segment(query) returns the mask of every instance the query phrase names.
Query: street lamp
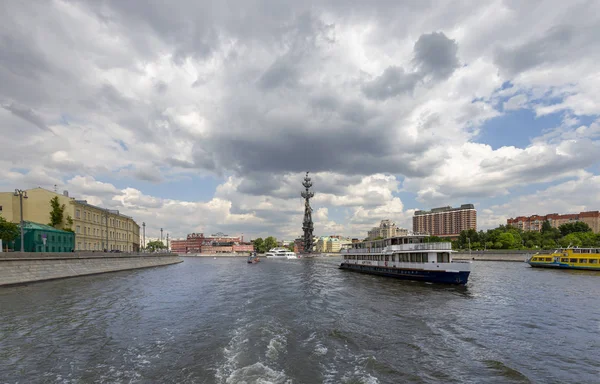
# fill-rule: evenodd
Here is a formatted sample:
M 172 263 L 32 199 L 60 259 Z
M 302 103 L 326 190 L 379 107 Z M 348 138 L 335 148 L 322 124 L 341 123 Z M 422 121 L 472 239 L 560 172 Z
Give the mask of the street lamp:
M 23 209 L 23 198 L 28 199 L 27 192 L 19 189 L 15 189 L 14 196 L 18 196 L 20 200 L 20 229 L 21 235 L 20 233 L 21 241 L 21 249 L 20 247 L 21 252 L 24 252 L 24 230 Z
M 144 221 L 142 225 L 143 227 L 143 250 L 145 251 L 146 246 L 145 241 L 145 229 L 146 225 Z
M 467 238 L 469 246 L 469 256 L 471 259 L 471 251 L 470 238 Z

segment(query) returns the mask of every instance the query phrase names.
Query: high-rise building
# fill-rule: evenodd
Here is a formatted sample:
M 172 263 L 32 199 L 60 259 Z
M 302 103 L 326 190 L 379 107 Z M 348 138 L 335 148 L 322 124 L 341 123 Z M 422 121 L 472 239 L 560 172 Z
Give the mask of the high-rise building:
M 552 227 L 557 228 L 562 224 L 580 221 L 586 223 L 591 228 L 594 233 L 600 233 L 600 211 L 587 211 L 576 214 L 565 214 L 563 215 L 555 213 L 545 215 L 520 216 L 513 218 L 507 219 L 507 225 L 515 227 L 525 231 L 541 231 L 544 222 L 548 221 Z
M 50 200 L 57 196 L 60 206 L 64 205 L 63 222 L 57 226 L 60 230 L 70 228 L 75 234 L 74 250 L 89 250 L 93 251 L 112 250 L 117 250 L 125 252 L 139 252 L 140 238 L 139 225 L 130 217 L 122 214 L 117 210 L 111 210 L 90 204 L 85 200 L 77 200 L 69 196 L 67 190 L 60 194 L 40 187 L 26 190 L 27 198 L 23 198 L 23 220 L 41 224 L 48 224 L 50 220 L 51 205 Z M 14 192 L 0 192 L 0 213 L 5 219 L 14 223 L 19 223 L 21 216 L 19 196 L 15 196 Z
M 461 231 L 471 229 L 477 230 L 476 211 L 473 204 L 464 204 L 457 208 L 453 208 L 449 206 L 436 208 L 429 211 L 416 211 L 413 217 L 413 232 L 422 233 L 426 233 L 433 236 L 446 237 L 457 237 Z
M 379 227 L 374 227 L 368 231 L 368 239 L 373 240 L 377 238 L 387 238 L 399 236 L 403 236 L 407 235 L 408 231 L 403 228 L 397 227 L 396 223 L 388 219 L 385 220 L 381 220 Z

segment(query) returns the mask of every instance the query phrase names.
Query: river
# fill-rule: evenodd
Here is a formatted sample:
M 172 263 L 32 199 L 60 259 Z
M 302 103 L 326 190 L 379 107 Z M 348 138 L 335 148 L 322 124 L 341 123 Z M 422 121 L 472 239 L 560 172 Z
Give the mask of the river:
M 162 267 L 43 282 L 22 286 L 0 288 L 0 383 L 483 383 L 600 383 L 600 272 L 535 270 L 523 263 L 475 262 L 466 288 L 402 281 L 337 269 L 339 258 L 319 258 L 299 260 L 263 260 L 257 264 L 247 264 L 245 258 L 186 258 L 184 263 Z

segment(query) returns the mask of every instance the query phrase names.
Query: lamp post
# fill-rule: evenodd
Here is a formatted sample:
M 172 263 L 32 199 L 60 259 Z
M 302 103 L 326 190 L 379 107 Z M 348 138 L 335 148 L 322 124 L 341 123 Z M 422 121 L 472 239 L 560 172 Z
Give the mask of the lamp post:
M 169 251 L 169 233 L 167 233 L 166 238 L 166 247 L 168 253 Z
M 470 238 L 467 238 L 469 245 L 469 256 L 471 259 L 471 251 Z
M 145 251 L 146 246 L 145 241 L 145 229 L 146 225 L 144 221 L 142 224 L 143 230 L 143 250 Z
M 160 234 L 161 232 L 160 239 L 160 240 L 162 244 L 163 236 L 163 228 L 160 228 Z
M 19 189 L 15 189 L 14 196 L 18 196 L 20 200 L 20 231 L 21 249 L 20 247 L 21 252 L 24 252 L 24 230 L 23 209 L 23 198 L 28 199 L 27 192 Z

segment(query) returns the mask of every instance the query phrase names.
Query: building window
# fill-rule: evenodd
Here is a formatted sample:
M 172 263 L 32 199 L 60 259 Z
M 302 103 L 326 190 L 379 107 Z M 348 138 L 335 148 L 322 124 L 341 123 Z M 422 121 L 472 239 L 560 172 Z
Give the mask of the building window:
M 79 219 L 80 217 L 80 211 L 78 208 L 75 213 L 75 217 Z
M 76 227 L 76 233 L 79 234 L 80 232 L 80 227 L 78 224 Z

